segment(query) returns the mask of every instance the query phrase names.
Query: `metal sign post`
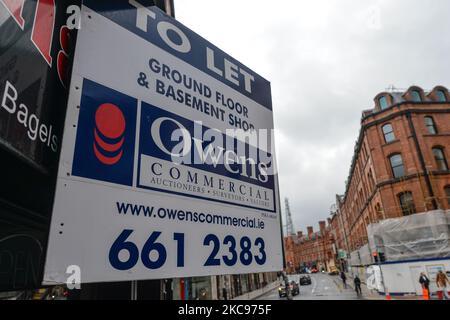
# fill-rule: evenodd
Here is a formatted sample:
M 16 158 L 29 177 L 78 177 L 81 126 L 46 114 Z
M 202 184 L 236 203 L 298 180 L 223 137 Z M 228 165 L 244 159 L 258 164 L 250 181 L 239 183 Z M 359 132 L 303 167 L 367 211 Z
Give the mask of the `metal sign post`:
M 137 290 L 138 282 L 136 281 L 131 281 L 131 300 L 137 300 Z

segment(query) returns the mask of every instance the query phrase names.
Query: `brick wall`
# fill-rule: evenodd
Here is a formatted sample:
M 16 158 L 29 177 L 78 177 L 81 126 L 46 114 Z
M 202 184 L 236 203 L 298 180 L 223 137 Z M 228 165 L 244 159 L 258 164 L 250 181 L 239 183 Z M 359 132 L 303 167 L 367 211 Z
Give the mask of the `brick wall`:
M 366 228 L 368 224 L 387 218 L 399 217 L 407 213 L 422 212 L 432 210 L 435 206 L 445 209 L 450 209 L 445 187 L 450 185 L 450 172 L 439 170 L 432 150 L 435 146 L 442 148 L 446 160 L 450 160 L 450 104 L 432 101 L 434 90 L 430 95 L 422 94 L 427 101 L 420 103 L 407 102 L 408 93 L 395 99 L 402 101 L 383 111 L 377 105 L 372 112 L 364 112 L 359 139 L 355 151 L 344 197 L 338 203 L 339 213 L 344 225 L 336 222 L 331 224 L 332 233 L 338 235 L 346 233 L 351 250 L 356 250 L 367 242 L 367 233 Z M 404 175 L 398 178 L 394 178 L 389 156 L 400 153 L 403 161 Z M 413 207 L 401 207 L 399 195 L 410 192 L 413 200 Z M 425 123 L 425 116 L 432 116 L 437 130 L 437 134 L 430 134 Z M 389 123 L 392 127 L 395 138 L 392 142 L 386 142 L 383 127 Z M 336 240 L 337 247 L 341 249 L 346 248 L 342 237 L 338 236 Z M 421 154 L 425 166 L 424 170 L 421 158 Z M 411 127 L 412 123 L 416 138 Z M 394 103 L 393 97 L 389 102 Z

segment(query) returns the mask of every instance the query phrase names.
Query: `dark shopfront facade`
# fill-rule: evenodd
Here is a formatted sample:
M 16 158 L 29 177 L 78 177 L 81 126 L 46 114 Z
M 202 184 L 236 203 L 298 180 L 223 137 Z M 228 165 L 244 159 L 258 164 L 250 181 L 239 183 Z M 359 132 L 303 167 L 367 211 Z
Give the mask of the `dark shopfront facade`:
M 13 296 L 21 298 L 32 298 L 32 291 L 41 287 L 57 170 L 67 98 L 67 90 L 76 35 L 76 29 L 71 30 L 65 25 L 70 15 L 66 13 L 68 5 L 81 5 L 82 0 L 64 0 L 50 1 L 38 0 L 12 1 L 0 0 L 0 299 Z M 130 298 L 131 282 L 103 284 L 85 284 L 75 296 L 90 298 Z M 151 299 L 160 299 L 164 282 L 156 281 L 138 281 L 137 290 L 141 297 Z M 149 5 L 157 4 L 163 10 L 166 2 L 173 5 L 173 1 L 140 1 Z
M 197 277 L 189 278 L 173 279 L 172 284 L 170 287 L 172 298 L 176 300 L 227 300 L 239 297 L 250 292 L 261 289 L 278 280 L 277 273 L 275 272 L 267 272 L 265 273 L 259 273 L 213 276 Z
M 1 1 L 0 6 L 0 204 L 0 291 L 18 291 L 40 287 L 51 213 L 58 157 L 65 109 L 67 80 L 70 66 L 69 61 L 74 33 L 64 27 L 68 1 L 61 1 L 54 7 L 33 1 L 25 1 L 22 8 L 17 8 L 19 2 Z M 47 17 L 55 17 L 54 22 Z

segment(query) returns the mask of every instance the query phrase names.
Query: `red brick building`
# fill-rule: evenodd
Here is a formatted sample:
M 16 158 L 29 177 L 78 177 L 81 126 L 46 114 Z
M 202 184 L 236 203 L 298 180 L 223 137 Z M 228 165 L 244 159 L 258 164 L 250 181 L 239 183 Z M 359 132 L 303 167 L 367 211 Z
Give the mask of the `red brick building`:
M 285 237 L 285 254 L 288 268 L 288 272 L 293 272 L 297 270 L 302 266 L 315 267 L 319 269 L 323 267 L 326 271 L 332 265 L 334 265 L 334 257 L 335 253 L 333 249 L 334 240 L 330 231 L 330 225 L 327 226 L 325 221 L 319 221 L 319 231 L 315 232 L 314 231 L 312 226 L 307 227 L 307 234 L 305 235 L 300 231 L 294 236 Z M 328 222 L 332 222 L 330 218 Z
M 383 219 L 398 217 L 441 208 L 450 210 L 450 174 L 448 160 L 450 156 L 450 93 L 445 87 L 439 86 L 427 93 L 419 87 L 414 86 L 403 92 L 384 92 L 376 95 L 374 108 L 363 112 L 359 136 L 355 146 L 354 153 L 344 195 L 337 197 L 337 209 L 331 220 L 331 228 L 337 248 L 352 251 L 367 243 L 367 225 Z
M 292 235 L 290 236 L 284 237 L 284 248 L 285 252 L 286 270 L 289 273 L 294 273 L 296 270 L 299 264 L 298 256 L 298 241 L 297 236 Z

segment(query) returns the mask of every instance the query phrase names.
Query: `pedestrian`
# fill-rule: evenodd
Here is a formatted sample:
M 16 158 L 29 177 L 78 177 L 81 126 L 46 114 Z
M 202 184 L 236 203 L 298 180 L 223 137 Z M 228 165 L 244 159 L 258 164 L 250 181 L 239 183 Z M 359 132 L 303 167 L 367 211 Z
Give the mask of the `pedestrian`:
M 344 288 L 345 289 L 347 289 L 346 280 L 347 279 L 345 274 L 344 271 L 341 271 L 341 272 L 340 276 L 343 282 Z
M 448 278 L 446 274 L 441 270 L 440 269 L 436 277 L 436 282 L 438 289 L 438 291 L 443 291 L 443 294 L 447 300 L 450 300 L 447 287 L 450 283 Z
M 358 276 L 357 274 L 354 279 L 354 284 L 355 290 L 358 296 L 361 295 L 362 295 L 361 285 L 361 281 Z
M 429 287 L 430 280 L 428 278 L 423 271 L 422 273 L 421 271 L 419 279 L 419 283 L 421 284 L 423 290 L 427 290 L 428 299 L 430 298 Z

